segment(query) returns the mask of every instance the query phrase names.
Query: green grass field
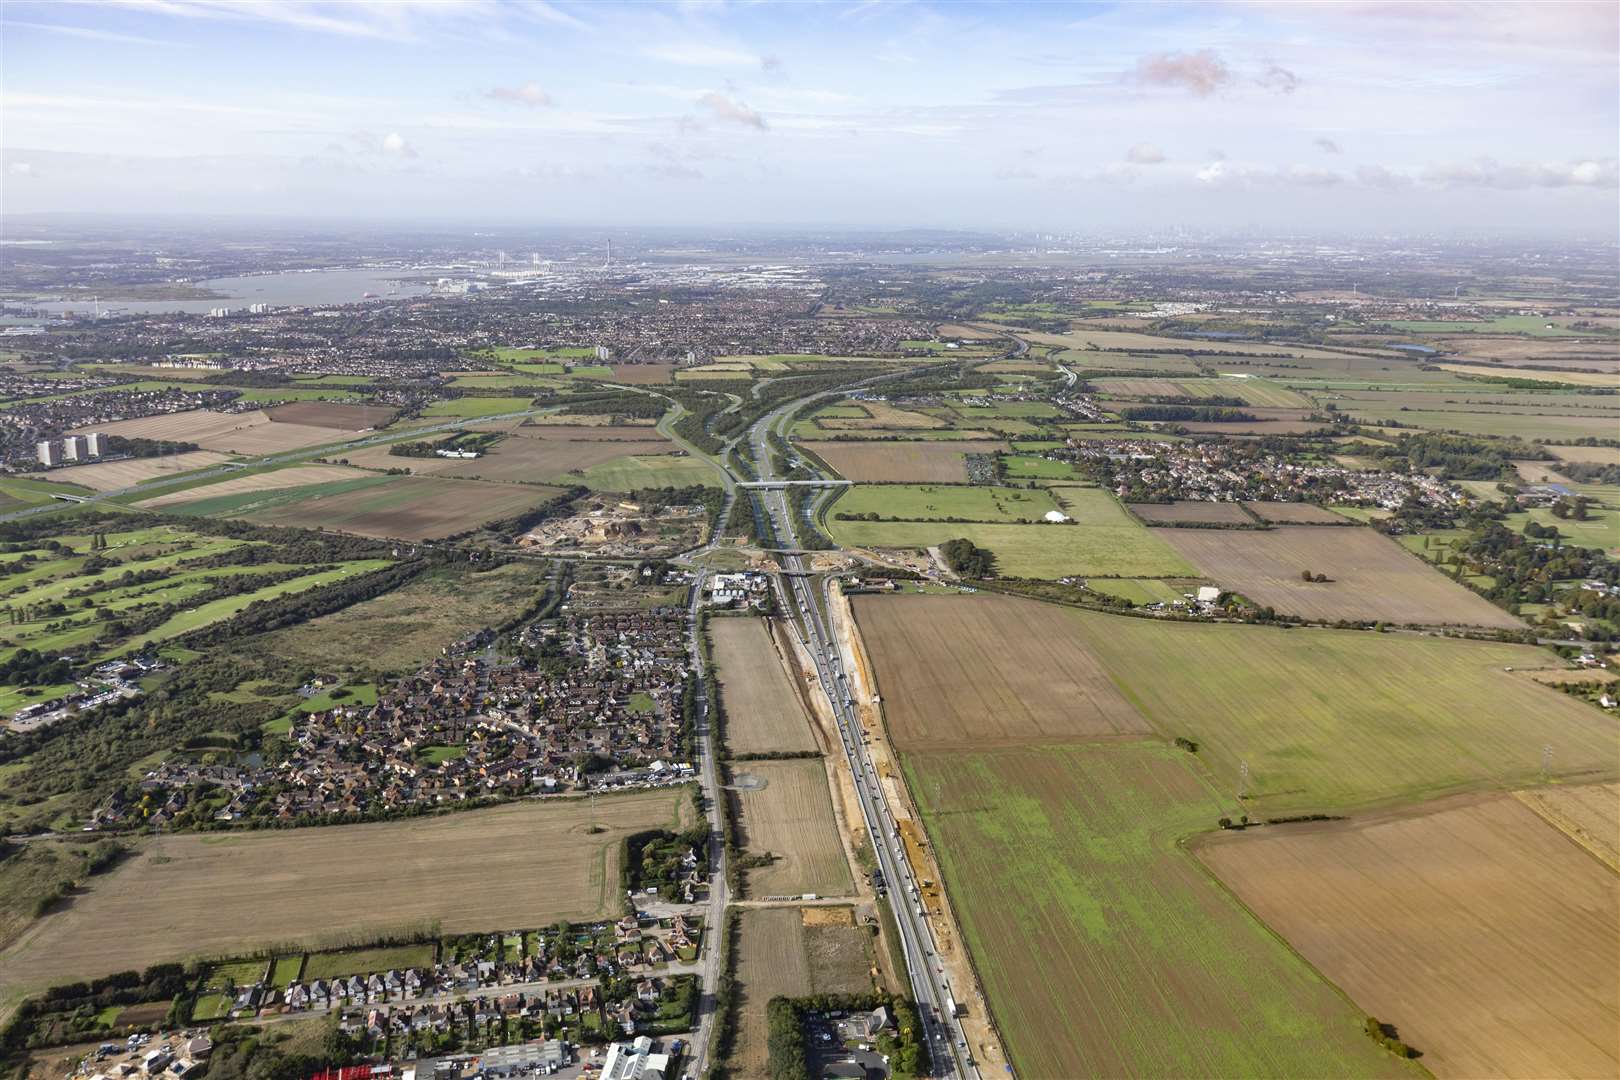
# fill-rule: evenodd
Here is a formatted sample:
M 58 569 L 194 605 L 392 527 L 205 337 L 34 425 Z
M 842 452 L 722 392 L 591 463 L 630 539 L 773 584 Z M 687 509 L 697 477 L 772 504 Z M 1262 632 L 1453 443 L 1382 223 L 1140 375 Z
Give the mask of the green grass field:
M 306 981 L 361 974 L 378 973 L 393 969 L 431 967 L 435 960 L 436 944 L 428 943 L 309 954 L 305 960 L 303 977 Z
M 1073 481 L 1080 478 L 1072 464 L 1067 462 L 1050 460 L 1036 456 L 1006 455 L 1001 458 L 1001 466 L 1006 477 L 1016 479 L 1040 479 Z
M 421 412 L 423 416 L 429 418 L 474 418 L 522 412 L 532 407 L 531 399 L 527 397 L 463 397 L 434 402 Z
M 540 375 L 501 373 L 482 373 L 467 375 L 459 375 L 451 380 L 450 385 L 457 388 L 478 389 L 509 389 L 521 387 L 532 387 L 557 381 Z M 525 372 L 534 367 L 556 368 L 555 372 L 547 372 L 546 375 L 561 375 L 562 365 L 522 365 Z
M 1066 415 L 1055 406 L 1044 402 L 1017 402 L 1007 401 L 988 406 L 978 406 L 960 405 L 953 406 L 953 411 L 963 418 L 965 422 L 964 426 L 973 426 L 987 418 L 1052 418 Z
M 1590 706 L 1507 670 L 1559 666 L 1556 655 L 1534 647 L 1400 634 L 1170 623 L 1075 611 L 1076 628 L 1124 694 L 1165 736 L 1188 736 L 1202 745 L 1199 756 L 1230 792 L 1242 786 L 1240 763 L 1248 764 L 1247 805 L 1258 816 L 1341 809 L 1400 799 L 1417 799 L 1465 788 L 1518 786 L 1541 780 L 1542 746 L 1554 746 L 1552 774 L 1570 779 L 1611 780 L 1620 774 L 1620 742 L 1614 724 Z
M 1510 515 L 1503 523 L 1515 532 L 1522 532 L 1527 523 L 1534 521 L 1544 526 L 1555 526 L 1568 543 L 1576 546 L 1601 548 L 1613 554 L 1620 551 L 1620 511 L 1597 507 L 1589 507 L 1585 521 L 1578 521 L 1571 518 L 1558 518 L 1549 508 L 1536 508 Z
M 720 476 L 708 460 L 689 456 L 676 456 L 666 454 L 617 458 L 588 468 L 580 473 L 564 474 L 556 479 L 558 483 L 579 482 L 593 490 L 614 491 L 630 491 L 649 488 L 700 486 L 720 487 Z
M 20 551 L 0 560 L 8 590 L 3 599 L 6 606 L 25 615 L 24 620 L 7 626 L 6 645 L 0 647 L 0 661 L 23 647 L 49 652 L 78 651 L 88 646 L 119 651 L 161 641 L 238 610 L 252 600 L 304 588 L 321 581 L 319 575 L 303 577 L 243 596 L 231 597 L 176 614 L 154 631 L 120 642 L 108 633 L 114 617 L 133 616 L 161 605 L 182 605 L 235 575 L 297 569 L 280 563 L 188 569 L 179 564 L 230 551 L 246 543 L 238 539 L 201 536 L 175 524 L 106 532 L 107 547 L 97 554 L 116 563 L 111 568 L 83 573 L 91 549 L 89 536 L 64 533 L 55 538 L 71 552 L 66 554 L 35 548 L 31 564 Z M 24 704 L 58 695 L 63 687 L 42 687 L 39 694 L 24 695 L 15 687 L 0 687 L 0 712 L 9 712 Z M 160 578 L 132 583 L 120 581 L 126 572 L 161 574 Z M 347 564 L 350 572 L 362 564 Z
M 356 576 L 391 564 L 385 559 L 346 561 L 336 569 L 309 574 L 247 593 L 206 603 L 176 615 L 151 632 L 132 638 L 106 655 L 121 654 L 143 648 L 237 614 L 254 602 L 308 590 L 340 580 L 347 576 Z
M 991 486 L 882 484 L 878 485 L 855 485 L 833 504 L 833 513 L 857 514 L 872 513 L 905 521 L 931 521 L 953 518 L 975 521 L 1016 522 L 1021 520 L 1038 521 L 1047 512 L 1059 509 L 1058 503 L 1046 491 Z
M 279 988 L 283 988 L 298 980 L 303 965 L 304 957 L 301 954 L 297 955 L 277 957 L 274 962 L 270 979 L 270 984 Z
M 969 524 L 934 522 L 871 523 L 829 521 L 828 527 L 840 545 L 861 547 L 922 548 L 960 537 L 993 552 L 1000 576 L 1050 579 L 1072 575 L 1137 576 L 1195 576 L 1196 570 L 1141 526 L 1085 528 L 1068 525 Z
M 501 347 L 490 350 L 497 362 L 505 363 L 541 361 L 551 359 L 575 359 L 592 358 L 596 355 L 592 346 L 558 346 L 546 348 Z
M 1521 413 L 1449 411 L 1388 407 L 1358 407 L 1353 404 L 1345 410 L 1359 423 L 1370 424 L 1393 421 L 1409 427 L 1431 430 L 1452 430 L 1469 434 L 1522 438 L 1569 439 L 1585 437 L 1613 438 L 1616 422 L 1612 416 L 1562 416 Z
M 333 386 L 354 387 L 371 387 L 376 380 L 368 376 L 358 376 L 327 374 L 294 375 L 292 381 L 297 384 L 304 384 L 325 387 Z
M 375 475 L 296 487 L 276 488 L 199 498 L 193 501 L 164 507 L 164 512 L 185 517 L 224 517 L 271 511 L 321 496 L 340 495 L 390 484 L 395 478 L 384 475 Z
M 1125 513 L 1111 494 L 1096 488 L 1056 486 L 1046 489 L 937 488 L 933 490 L 968 492 L 1012 491 L 1031 498 L 1055 496 L 1060 509 L 1074 519 L 1074 524 L 969 524 L 935 521 L 872 522 L 827 520 L 834 539 L 845 546 L 922 548 L 961 536 L 994 553 L 1000 576 L 1051 579 L 1070 575 L 1120 577 L 1196 577 L 1197 571 L 1164 542 Z M 886 493 L 902 490 L 900 485 L 867 488 L 880 501 Z M 834 511 L 846 508 L 841 499 Z
M 1487 321 L 1437 321 L 1407 320 L 1393 321 L 1388 324 L 1397 331 L 1412 333 L 1500 333 L 1523 334 L 1540 337 L 1575 336 L 1593 337 L 1598 335 L 1551 324 L 1551 319 L 1530 315 L 1503 315 Z
M 1013 1066 L 1025 1076 L 1420 1076 L 1371 1042 L 1361 1030 L 1362 1014 L 1265 928 L 1178 847 L 1178 841 L 1240 811 L 1234 801 L 1203 781 L 1191 756 L 1160 744 L 1110 743 L 907 754 L 903 763 Z
M 85 494 L 85 490 L 75 485 L 53 484 L 49 482 L 18 477 L 0 477 L 0 513 L 6 513 L 34 505 L 50 502 L 54 493 Z
M 378 693 L 376 685 L 366 683 L 359 683 L 316 694 L 302 701 L 298 707 L 299 712 L 310 713 L 328 710 L 336 706 L 368 707 L 376 704 Z
M 1154 579 L 1095 579 L 1089 583 L 1089 588 L 1097 592 L 1127 600 L 1139 605 L 1144 605 L 1157 602 L 1170 603 L 1184 600 L 1185 593 L 1196 592 L 1196 583 Z

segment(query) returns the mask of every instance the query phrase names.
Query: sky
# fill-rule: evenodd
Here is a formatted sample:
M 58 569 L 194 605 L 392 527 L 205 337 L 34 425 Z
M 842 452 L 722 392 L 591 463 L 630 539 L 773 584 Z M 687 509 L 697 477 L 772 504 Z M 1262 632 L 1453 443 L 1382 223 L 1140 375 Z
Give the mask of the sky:
M 0 211 L 243 214 L 337 219 L 465 218 L 544 224 L 857 226 L 1112 232 L 1177 228 L 1394 232 L 1517 231 L 1611 235 L 1616 228 L 1620 107 L 1620 3 L 1472 2 L 943 3 L 867 0 L 791 3 L 576 3 L 569 0 L 133 0 L 98 2 L 7 0 L 0 9 Z

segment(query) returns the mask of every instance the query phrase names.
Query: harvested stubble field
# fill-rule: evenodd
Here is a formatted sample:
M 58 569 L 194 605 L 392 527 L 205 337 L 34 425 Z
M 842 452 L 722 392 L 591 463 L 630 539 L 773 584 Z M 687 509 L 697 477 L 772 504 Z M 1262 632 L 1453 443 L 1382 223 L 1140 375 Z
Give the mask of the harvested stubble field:
M 1076 635 L 1070 611 L 1053 605 L 1012 601 L 1000 596 L 935 596 L 854 597 L 854 609 L 875 673 L 892 739 L 901 750 L 1039 742 L 1069 742 L 1083 737 L 1148 732 L 1147 722 L 1120 693 L 1109 676 Z
M 1544 448 L 1563 461 L 1586 462 L 1598 464 L 1620 464 L 1620 447 L 1593 446 L 1547 446 Z
M 511 434 L 525 438 L 549 440 L 578 440 L 591 442 L 614 441 L 625 443 L 650 442 L 667 445 L 668 440 L 656 431 L 652 420 L 645 424 L 614 424 L 607 422 L 608 418 L 596 416 L 561 417 L 547 416 L 544 424 L 523 422 L 509 429 Z M 647 452 L 641 449 L 627 446 L 625 453 Z
M 1130 350 L 1190 353 L 1268 356 L 1291 356 L 1338 360 L 1342 363 L 1344 358 L 1331 352 L 1306 346 L 1276 345 L 1215 339 L 1180 339 L 1124 330 L 1078 329 L 1065 334 L 1029 333 L 1020 335 L 1032 343 L 1076 350 Z
M 75 484 L 96 491 L 116 490 L 161 477 L 172 476 L 221 464 L 232 459 L 227 455 L 216 451 L 200 450 L 159 456 L 96 463 L 56 469 L 46 473 L 34 474 L 33 478 Z
M 1221 586 L 1278 611 L 1316 620 L 1349 620 L 1430 625 L 1465 625 L 1513 629 L 1523 628 L 1519 620 L 1405 552 L 1399 545 L 1373 530 L 1355 527 L 1328 528 L 1300 525 L 1261 531 L 1227 532 L 1179 529 L 1156 530 L 1157 534 Z M 1329 582 L 1304 583 L 1302 571 L 1326 574 Z
M 1540 780 L 1543 745 L 1554 744 L 1553 776 L 1604 783 L 1617 778 L 1614 722 L 1592 706 L 1503 669 L 1545 668 L 1557 658 L 1536 647 L 1408 635 L 1169 622 L 1078 610 L 1012 597 L 984 594 L 858 597 L 856 613 L 897 742 L 924 737 L 949 702 L 920 687 L 921 704 L 890 683 L 911 671 L 980 666 L 968 632 L 981 624 L 1002 630 L 998 645 L 1023 667 L 1012 676 L 1038 687 L 1043 680 L 1061 681 L 1068 670 L 1101 670 L 1085 683 L 1100 686 L 1104 676 L 1162 735 L 1190 737 L 1201 745 L 1198 757 L 1230 791 L 1238 790 L 1241 761 L 1249 765 L 1246 807 L 1261 817 L 1338 809 L 1480 787 L 1522 786 Z M 1142 728 L 1071 696 L 1073 714 L 1061 719 L 1079 736 Z M 995 739 L 1001 718 L 964 710 L 956 723 L 972 740 Z M 1050 669 L 1040 657 L 1053 639 L 1068 643 L 1084 660 L 1058 658 Z M 966 611 L 986 605 L 1007 609 L 984 614 Z M 1048 623 L 1049 612 L 1061 614 L 1067 623 Z M 912 657 L 915 641 L 930 646 Z
M 1177 397 L 1203 398 L 1222 397 L 1240 398 L 1248 405 L 1302 409 L 1312 408 L 1311 401 L 1293 390 L 1259 379 L 1232 377 L 1222 378 L 1179 379 L 1161 378 L 1101 378 L 1093 381 L 1093 385 L 1103 394 L 1120 398 Z
M 303 465 L 223 479 L 216 483 L 166 493 L 142 500 L 134 505 L 147 509 L 154 509 L 221 497 L 323 484 L 364 477 L 366 473 L 358 469 L 332 465 Z
M 750 854 L 771 853 L 777 857 L 772 864 L 744 871 L 748 892 L 752 896 L 847 895 L 853 886 L 840 835 L 833 815 L 827 771 L 820 757 L 777 761 L 740 761 L 733 766 L 734 777 L 752 777 L 748 787 L 737 784 L 739 845 Z
M 618 435 L 587 438 L 590 428 L 569 428 L 570 438 L 517 437 L 517 432 L 496 443 L 478 458 L 466 459 L 405 457 L 391 454 L 387 447 L 374 447 L 346 455 L 350 463 L 372 469 L 408 468 L 413 474 L 513 482 L 538 483 L 568 479 L 565 475 L 634 454 L 656 454 L 673 450 L 675 446 L 649 429 L 630 429 L 638 434 L 634 439 Z M 617 431 L 622 429 L 593 429 L 603 431 Z
M 1405 409 L 1385 409 L 1376 407 L 1348 409 L 1352 419 L 1361 424 L 1376 424 L 1393 420 L 1409 427 L 1438 431 L 1457 431 L 1463 433 L 1528 439 L 1541 438 L 1571 440 L 1584 437 L 1614 438 L 1615 417 L 1602 415 L 1589 416 Z
M 1542 817 L 1613 869 L 1620 873 L 1620 783 L 1566 786 L 1546 786 L 1514 792 L 1518 798 Z
M 784 907 L 747 909 L 741 914 L 737 948 L 737 1038 L 728 1063 L 736 1076 L 760 1078 L 769 1074 L 766 1006 L 773 997 L 831 993 L 864 993 L 873 989 L 870 930 L 856 925 L 851 913 L 845 926 L 825 917 L 823 909 Z
M 1026 1076 L 1420 1076 L 1378 1047 L 1360 1031 L 1360 1013 L 1208 877 L 1177 843 L 1237 808 L 1199 776 L 1194 758 L 1160 743 L 1108 743 L 909 753 L 902 760 L 1012 1064 Z
M 406 673 L 439 654 L 443 645 L 485 625 L 498 625 L 538 602 L 549 578 L 549 568 L 537 562 L 523 561 L 476 573 L 458 567 L 430 573 L 383 595 L 256 639 L 268 653 L 323 671 L 346 664 L 365 664 L 371 671 Z
M 76 429 L 75 435 L 96 431 L 109 435 L 191 442 L 206 450 L 226 451 L 248 455 L 264 455 L 340 441 L 344 434 L 331 428 L 275 421 L 263 410 L 241 413 L 225 413 L 207 410 L 180 412 Z
M 336 403 L 316 401 L 300 401 L 274 407 L 267 412 L 271 420 L 278 423 L 288 423 L 346 431 L 357 432 L 384 426 L 394 415 L 397 410 L 387 406 Z
M 1128 504 L 1128 508 L 1138 517 L 1150 524 L 1161 525 L 1173 525 L 1186 523 L 1211 524 L 1250 525 L 1255 523 L 1253 518 L 1244 511 L 1239 504 L 1232 502 L 1179 501 L 1167 504 L 1141 503 Z
M 1477 365 L 1443 363 L 1436 366 L 1440 369 L 1463 375 L 1502 378 L 1530 379 L 1540 381 L 1582 386 L 1613 388 L 1620 387 L 1620 373 L 1575 372 L 1535 367 L 1510 367 L 1482 364 Z
M 873 401 L 858 401 L 832 406 L 837 409 L 853 405 L 866 413 L 865 417 L 834 415 L 824 418 L 819 415 L 811 417 L 816 426 L 831 430 L 900 429 L 937 429 L 949 426 L 944 419 L 924 413 L 896 407 L 885 402 Z
M 437 539 L 475 529 L 483 524 L 519 514 L 562 492 L 561 488 L 436 477 L 398 476 L 382 478 L 380 483 L 348 482 L 366 486 L 330 492 L 323 486 L 290 490 L 285 498 L 270 496 L 227 513 L 257 523 L 333 530 L 364 536 L 410 540 Z M 208 505 L 204 502 L 190 504 L 193 509 Z
M 40 923 L 0 956 L 0 985 L 22 988 L 42 987 L 188 957 L 227 954 L 314 937 L 328 943 L 437 920 L 447 934 L 548 925 L 558 920 L 586 921 L 620 913 L 618 861 L 624 835 L 653 827 L 684 827 L 692 816 L 691 801 L 684 787 L 580 800 L 528 802 L 425 819 L 288 831 L 165 835 L 143 842 L 140 854 L 113 872 L 93 879 L 87 893 Z
M 722 617 L 711 619 L 708 624 L 726 716 L 725 745 L 732 754 L 780 751 L 812 751 L 818 748 L 803 703 L 773 644 L 767 620 L 756 618 Z
M 1344 517 L 1318 505 L 1300 502 L 1246 502 L 1242 505 L 1262 521 L 1275 524 L 1308 524 L 1343 525 L 1347 522 Z
M 1272 419 L 1262 418 L 1253 421 L 1227 422 L 1202 422 L 1196 421 L 1178 422 L 1177 426 L 1185 428 L 1188 432 L 1245 436 L 1283 435 L 1305 434 L 1323 428 L 1324 424 L 1301 419 Z
M 1367 1012 L 1396 1027 L 1402 1040 L 1422 1051 L 1422 1064 L 1438 1077 L 1615 1076 L 1620 1066 L 1620 895 L 1614 873 L 1509 795 L 1468 796 L 1358 821 L 1323 823 L 1212 837 L 1196 848 L 1201 858 L 1248 906 Z
M 968 479 L 964 454 L 989 454 L 1007 451 L 1007 443 L 996 440 L 968 441 L 916 440 L 912 441 L 807 441 L 801 444 L 846 478 L 858 482 L 967 483 Z

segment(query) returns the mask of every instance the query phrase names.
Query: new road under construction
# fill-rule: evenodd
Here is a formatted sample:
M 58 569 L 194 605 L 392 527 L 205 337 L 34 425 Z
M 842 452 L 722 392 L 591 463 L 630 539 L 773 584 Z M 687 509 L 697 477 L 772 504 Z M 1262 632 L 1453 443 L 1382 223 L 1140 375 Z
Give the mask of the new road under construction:
M 981 1076 L 958 1012 L 956 995 L 949 984 L 920 894 L 920 878 L 907 851 L 892 808 L 866 744 L 867 734 L 856 712 L 848 673 L 830 623 L 829 579 L 813 574 L 801 549 L 800 529 L 808 526 L 797 518 L 779 481 L 774 481 L 767 434 L 804 402 L 797 402 L 757 421 L 748 435 L 761 482 L 754 488 L 778 547 L 777 554 L 783 572 L 775 578 L 782 609 L 792 615 L 804 646 L 814 664 L 818 682 L 831 704 L 881 878 L 873 879 L 887 888 L 911 987 L 924 1028 L 934 1075 L 977 1078 Z

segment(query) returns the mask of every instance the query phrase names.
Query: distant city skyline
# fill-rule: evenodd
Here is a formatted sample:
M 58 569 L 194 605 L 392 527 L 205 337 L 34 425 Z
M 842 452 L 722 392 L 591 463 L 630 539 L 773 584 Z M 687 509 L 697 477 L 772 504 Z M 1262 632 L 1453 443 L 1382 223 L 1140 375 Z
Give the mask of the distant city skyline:
M 0 15 L 0 209 L 9 214 L 50 212 L 181 213 L 690 226 L 715 224 L 1078 230 L 1144 229 L 1175 224 L 1217 229 L 1616 231 L 1620 7 L 1612 3 L 1042 4 L 608 4 L 426 0 L 420 3 L 178 0 L 54 4 L 15 0 Z

